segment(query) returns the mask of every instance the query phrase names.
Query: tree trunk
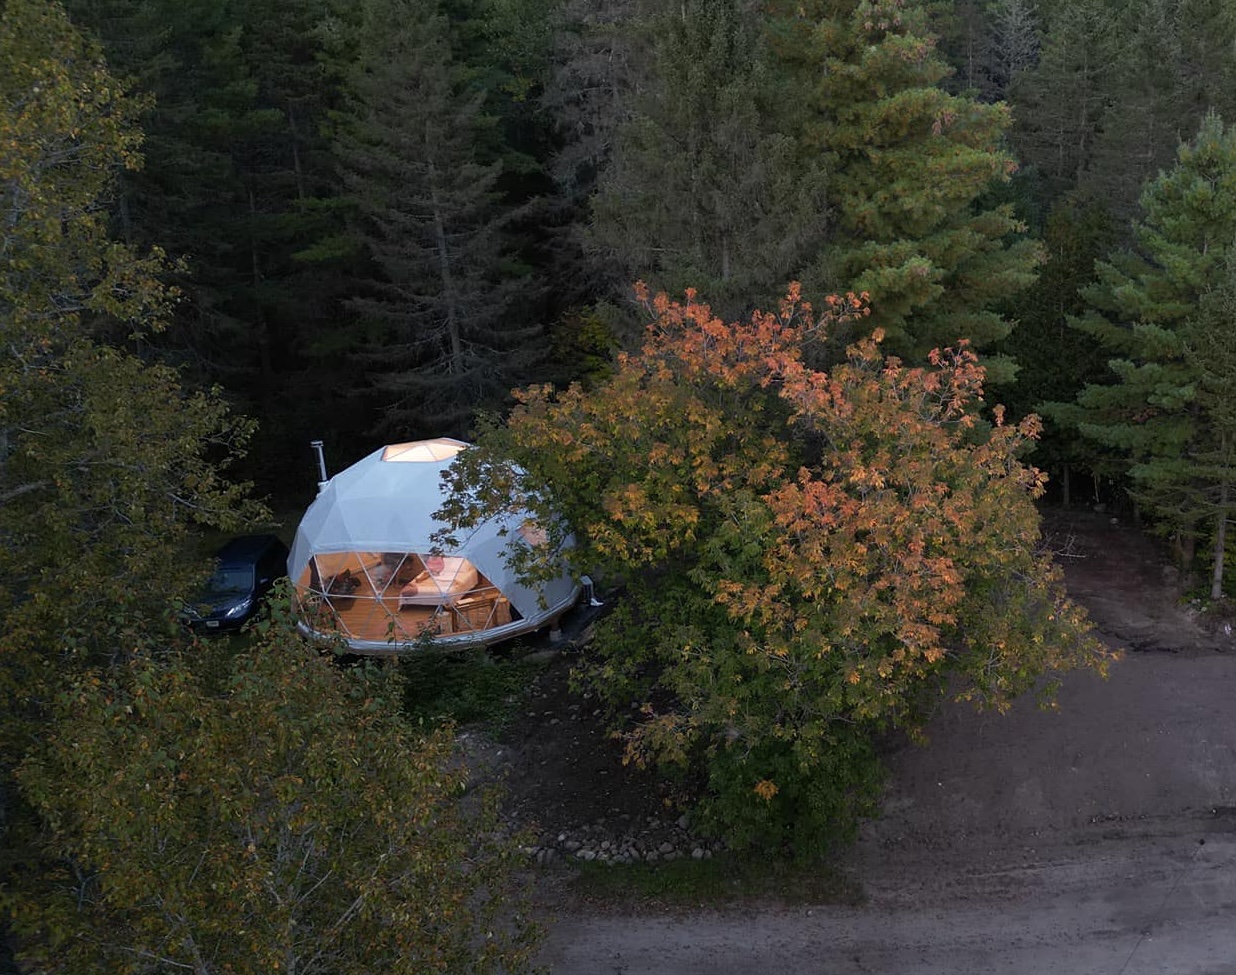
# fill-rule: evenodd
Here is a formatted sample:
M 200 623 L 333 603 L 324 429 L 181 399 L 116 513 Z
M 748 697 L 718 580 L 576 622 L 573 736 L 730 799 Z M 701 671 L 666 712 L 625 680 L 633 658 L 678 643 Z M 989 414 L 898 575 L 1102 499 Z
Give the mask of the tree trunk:
M 290 107 L 287 112 L 287 117 L 292 138 L 291 143 L 292 160 L 298 199 L 303 201 L 306 197 L 304 178 L 299 150 L 299 135 L 293 111 Z
M 449 348 L 450 371 L 457 376 L 463 373 L 463 349 L 457 305 L 457 298 L 451 265 L 450 252 L 442 210 L 438 194 L 436 168 L 430 163 L 430 191 L 440 276 L 446 312 L 445 330 Z
M 1229 482 L 1225 474 L 1220 486 L 1220 499 L 1219 512 L 1216 525 L 1212 572 L 1211 595 L 1211 601 L 1221 600 L 1223 593 L 1223 580 L 1226 534 L 1226 524 L 1228 517 Z
M 262 388 L 264 392 L 264 401 L 269 403 L 271 394 L 276 387 L 273 379 L 274 372 L 269 329 L 261 294 L 262 279 L 261 258 L 256 237 L 251 229 L 250 242 L 251 269 L 254 306 L 257 312 L 256 319 L 256 342 Z M 257 227 L 257 213 L 255 193 L 251 182 L 247 187 L 251 227 Z
M 133 246 L 133 228 L 129 194 L 126 188 L 122 188 L 119 198 L 118 206 L 119 222 L 122 235 L 125 245 Z
M 247 187 L 249 216 L 250 220 L 250 238 L 251 280 L 255 295 L 260 286 L 262 278 L 260 257 L 256 237 L 253 228 L 257 226 L 257 214 L 255 194 L 251 182 Z
M 1196 553 L 1196 539 L 1192 532 L 1181 529 L 1177 529 L 1174 540 L 1176 555 L 1180 568 L 1187 573 L 1192 569 Z

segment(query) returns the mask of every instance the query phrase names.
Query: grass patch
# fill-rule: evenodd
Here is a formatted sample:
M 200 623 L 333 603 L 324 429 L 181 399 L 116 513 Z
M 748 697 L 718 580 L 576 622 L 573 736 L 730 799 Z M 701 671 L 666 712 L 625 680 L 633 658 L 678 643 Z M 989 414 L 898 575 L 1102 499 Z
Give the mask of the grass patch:
M 606 865 L 593 862 L 571 861 L 571 866 L 576 875 L 572 886 L 579 897 L 597 906 L 650 909 L 722 908 L 772 900 L 787 904 L 835 904 L 851 906 L 863 903 L 862 887 L 838 865 L 824 860 L 803 864 L 722 854 L 706 860 L 682 859 L 653 864 L 641 863 Z
M 401 659 L 400 666 L 406 681 L 405 712 L 410 719 L 432 721 L 448 719 L 457 724 L 484 724 L 499 731 L 516 712 L 528 685 L 544 667 L 543 663 L 526 661 L 513 653 L 509 657 L 495 658 L 483 650 L 436 650 L 427 648 Z

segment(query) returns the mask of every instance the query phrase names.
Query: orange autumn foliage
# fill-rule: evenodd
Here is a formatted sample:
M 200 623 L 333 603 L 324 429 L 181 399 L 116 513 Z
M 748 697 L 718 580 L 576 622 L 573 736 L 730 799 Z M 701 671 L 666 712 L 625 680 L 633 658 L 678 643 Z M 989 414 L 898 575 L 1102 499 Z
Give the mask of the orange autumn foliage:
M 965 343 L 932 354 L 929 366 L 914 369 L 881 354 L 879 333 L 848 348 L 846 360 L 825 371 L 811 367 L 804 352 L 834 323 L 866 315 L 866 295 L 832 296 L 817 313 L 793 284 L 775 312 L 757 312 L 744 322 L 722 322 L 689 291 L 683 303 L 636 289 L 653 316 L 641 351 L 620 357 L 612 377 L 595 389 L 525 389 L 505 427 L 491 430 L 467 480 L 475 488 L 499 455 L 522 467 L 520 497 L 559 512 L 577 533 L 580 568 L 627 585 L 623 606 L 598 629 L 590 667 L 592 685 L 615 701 L 649 701 L 623 732 L 630 760 L 703 764 L 709 769 L 710 804 L 720 829 L 739 843 L 795 823 L 857 816 L 874 786 L 869 770 L 850 768 L 871 762 L 870 733 L 889 726 L 917 730 L 926 702 L 945 693 L 1000 710 L 1028 689 L 1052 690 L 1041 678 L 1080 665 L 1102 669 L 1106 660 L 1081 610 L 1065 597 L 1058 570 L 1040 547 L 1035 501 L 1045 477 L 1017 455 L 1040 431 L 1036 417 L 1009 426 L 995 407 L 990 425 L 980 422 L 984 369 Z

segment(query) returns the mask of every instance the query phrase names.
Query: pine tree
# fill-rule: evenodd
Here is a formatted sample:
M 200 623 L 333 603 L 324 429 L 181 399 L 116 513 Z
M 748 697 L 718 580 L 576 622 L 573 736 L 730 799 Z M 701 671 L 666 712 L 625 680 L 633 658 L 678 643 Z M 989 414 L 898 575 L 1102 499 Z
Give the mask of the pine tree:
M 1113 220 L 1100 203 L 1068 196 L 1053 206 L 1042 231 L 1042 242 L 1047 256 L 1037 281 L 1003 308 L 1017 324 L 1008 338 L 997 346 L 998 351 L 1012 358 L 1019 366 L 1015 382 L 999 390 L 999 399 L 1017 419 L 1039 410 L 1043 402 L 1072 400 L 1087 383 L 1100 382 L 1106 375 L 1106 354 L 1092 338 L 1069 326 L 1070 320 L 1084 313 L 1087 305 L 1080 291 L 1095 281 L 1095 262 L 1108 255 L 1120 239 Z M 1033 450 L 1036 465 L 1049 471 L 1065 505 L 1071 501 L 1073 472 L 1083 470 L 1098 474 L 1107 474 L 1092 444 L 1049 422 Z
M 1203 296 L 1223 284 L 1229 255 L 1236 244 L 1236 129 L 1226 129 L 1218 115 L 1208 114 L 1194 140 L 1179 149 L 1177 166 L 1148 184 L 1140 200 L 1144 215 L 1136 228 L 1136 247 L 1097 265 L 1097 282 L 1083 292 L 1092 310 L 1075 324 L 1115 356 L 1108 362 L 1115 381 L 1107 385 L 1088 384 L 1073 404 L 1052 404 L 1051 414 L 1127 462 L 1131 495 L 1159 520 L 1160 527 L 1176 539 L 1181 560 L 1188 565 L 1208 507 L 1199 497 L 1207 481 L 1197 459 L 1214 451 L 1219 437 L 1198 397 L 1200 377 L 1196 363 L 1186 355 L 1186 337 L 1203 322 L 1211 322 L 1208 333 L 1227 327 L 1210 311 L 1198 318 Z
M 777 92 L 756 16 L 742 0 L 688 0 L 671 12 L 652 18 L 647 26 L 655 52 L 651 77 L 630 119 L 617 130 L 613 154 L 593 202 L 592 244 L 604 260 L 622 269 L 625 286 L 639 277 L 675 294 L 694 286 L 726 313 L 741 314 L 744 301 L 772 302 L 812 251 L 822 245 L 826 224 L 825 175 L 821 167 L 799 153 L 793 138 L 771 127 Z
M 1010 99 L 1017 120 L 1011 136 L 1020 158 L 1037 173 L 1050 200 L 1076 187 L 1092 165 L 1099 128 L 1107 105 L 1116 52 L 1115 22 L 1105 0 L 1080 0 L 1066 6 L 1046 35 L 1037 65 L 1021 74 L 1011 86 Z
M 832 238 L 803 279 L 809 293 L 838 289 L 870 293 L 873 325 L 885 329 L 889 351 L 919 359 L 931 349 L 965 339 L 984 349 L 1007 333 L 1009 326 L 992 307 L 1031 282 L 1040 256 L 1036 243 L 1018 236 L 1023 229 L 1007 206 L 985 206 L 983 196 L 1010 176 L 1016 165 L 1001 145 L 1010 120 L 1007 108 L 948 93 L 941 85 L 949 70 L 928 30 L 923 5 L 915 0 L 815 0 L 777 4 L 776 45 L 788 72 L 787 89 L 797 92 L 792 111 L 804 149 L 821 154 L 831 172 L 829 199 L 836 216 Z
M 1118 219 L 1131 222 L 1136 215 L 1139 196 L 1146 181 L 1172 166 L 1179 145 L 1193 136 L 1208 110 L 1226 117 L 1236 117 L 1236 95 L 1232 90 L 1236 68 L 1232 55 L 1236 40 L 1236 8 L 1224 0 L 1138 0 L 1121 6 L 1116 22 L 1121 41 L 1110 77 L 1107 109 L 1095 147 L 1095 157 L 1083 184 L 1088 191 L 1102 196 Z
M 470 90 L 451 51 L 448 25 L 435 0 L 368 0 L 358 46 L 359 58 L 350 86 L 352 103 L 336 145 L 357 214 L 353 230 L 372 258 L 377 273 L 351 307 L 361 329 L 371 337 L 361 358 L 382 416 L 377 428 L 402 435 L 464 433 L 474 408 L 499 402 L 538 353 L 537 330 L 523 323 L 519 301 L 528 289 L 527 273 L 514 258 L 508 231 L 514 214 L 502 204 L 499 192 L 500 162 L 485 159 L 479 146 L 492 120 L 484 113 L 484 92 Z
M 124 174 L 115 207 L 116 230 L 135 245 L 160 244 L 184 263 L 174 280 L 183 296 L 157 346 L 164 358 L 189 368 L 199 381 L 224 383 L 233 401 L 270 419 L 259 445 L 270 469 L 282 466 L 290 442 L 301 449 L 311 430 L 320 435 L 324 419 L 339 422 L 350 384 L 327 331 L 338 319 L 340 293 L 350 285 L 350 251 L 338 245 L 338 180 L 324 128 L 328 112 L 339 107 L 339 76 L 350 6 L 337 0 L 307 0 L 293 4 L 261 0 L 68 0 L 77 21 L 100 36 L 114 70 L 150 98 L 143 116 L 146 164 L 140 172 Z
M 1197 313 L 1184 329 L 1185 361 L 1196 373 L 1196 399 L 1198 410 L 1208 426 L 1208 446 L 1195 454 L 1193 475 L 1200 487 L 1198 502 L 1213 521 L 1210 598 L 1218 601 L 1223 595 L 1227 526 L 1236 506 L 1236 385 L 1231 380 L 1236 374 L 1236 250 L 1229 249 L 1220 279 L 1202 296 Z

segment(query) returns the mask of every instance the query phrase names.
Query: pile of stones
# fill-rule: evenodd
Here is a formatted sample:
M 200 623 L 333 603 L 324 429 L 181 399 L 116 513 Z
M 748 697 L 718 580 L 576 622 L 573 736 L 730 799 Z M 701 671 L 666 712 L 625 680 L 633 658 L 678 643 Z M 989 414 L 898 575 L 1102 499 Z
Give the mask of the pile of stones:
M 636 822 L 626 815 L 610 820 L 603 819 L 593 824 L 542 833 L 535 845 L 525 849 L 529 856 L 541 865 L 568 858 L 611 865 L 620 864 L 665 862 L 682 858 L 709 859 L 723 847 L 715 841 L 706 841 L 692 835 L 688 817 L 684 815 L 675 820 L 666 821 L 653 816 Z

